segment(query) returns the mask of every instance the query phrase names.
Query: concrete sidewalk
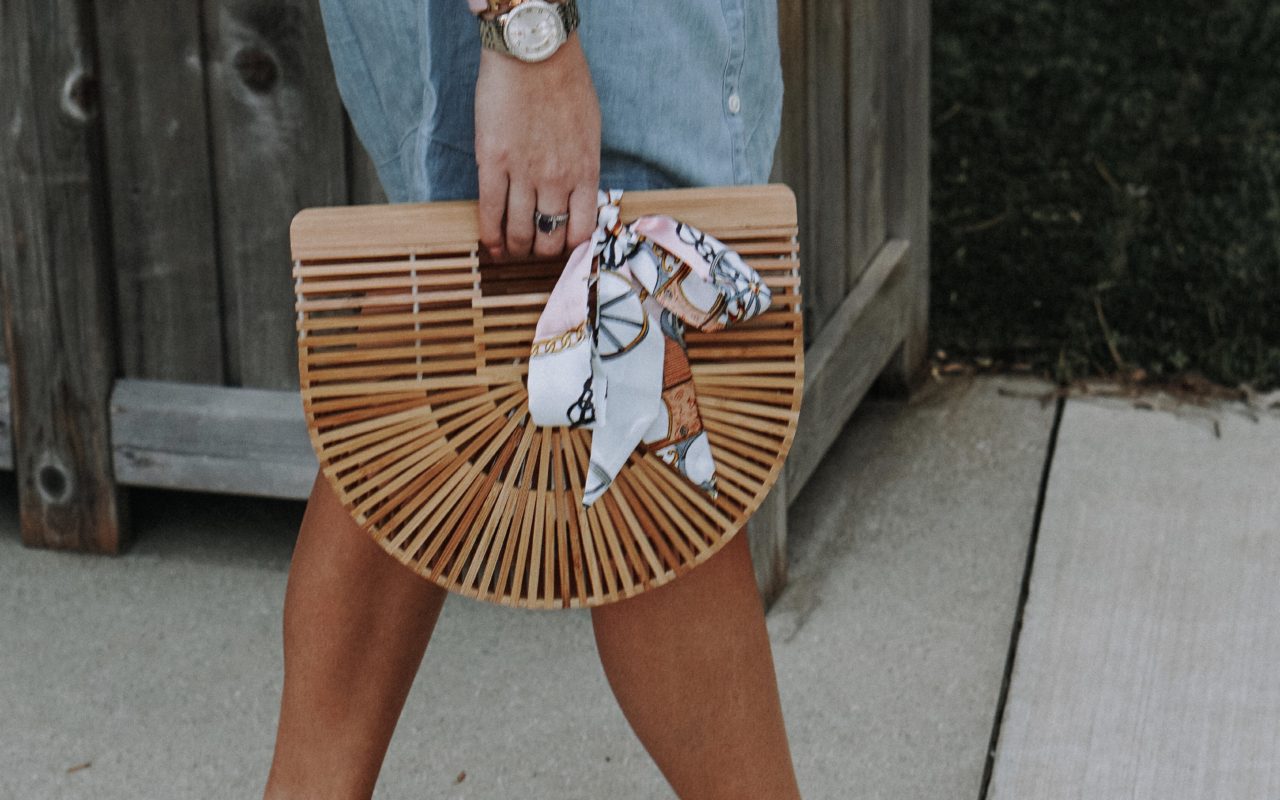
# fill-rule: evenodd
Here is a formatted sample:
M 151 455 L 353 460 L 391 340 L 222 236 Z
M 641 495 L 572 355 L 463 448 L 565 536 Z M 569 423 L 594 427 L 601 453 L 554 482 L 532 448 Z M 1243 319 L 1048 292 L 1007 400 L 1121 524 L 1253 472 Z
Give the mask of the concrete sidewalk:
M 1056 408 L 1036 398 L 1052 388 L 1036 380 L 997 377 L 933 383 L 909 402 L 869 401 L 859 409 L 806 493 L 792 509 L 791 583 L 768 615 L 793 751 L 805 798 L 978 798 L 982 788 Z M 280 686 L 280 616 L 288 559 L 303 508 L 302 503 L 136 489 L 136 545 L 122 558 L 106 558 L 27 550 L 18 543 L 11 473 L 0 488 L 0 799 L 122 799 L 258 798 L 269 762 Z M 588 612 L 516 612 L 452 596 L 446 606 L 386 762 L 378 798 L 583 798 L 669 798 L 673 795 L 624 722 L 596 660 Z
M 1158 800 L 1280 798 L 1280 616 L 1280 411 L 1253 410 L 1240 403 L 1144 410 L 1125 399 L 1073 397 L 1066 402 L 1055 445 L 992 780 L 988 800 L 1089 800 L 1120 797 Z

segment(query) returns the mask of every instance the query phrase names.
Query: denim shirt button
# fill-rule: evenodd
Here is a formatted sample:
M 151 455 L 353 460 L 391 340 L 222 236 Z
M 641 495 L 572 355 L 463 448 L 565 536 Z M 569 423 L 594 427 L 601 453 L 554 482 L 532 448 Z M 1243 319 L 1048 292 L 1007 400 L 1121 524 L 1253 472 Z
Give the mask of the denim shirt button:
M 736 115 L 740 110 L 741 104 L 739 95 L 736 92 L 729 95 L 727 103 L 729 112 Z

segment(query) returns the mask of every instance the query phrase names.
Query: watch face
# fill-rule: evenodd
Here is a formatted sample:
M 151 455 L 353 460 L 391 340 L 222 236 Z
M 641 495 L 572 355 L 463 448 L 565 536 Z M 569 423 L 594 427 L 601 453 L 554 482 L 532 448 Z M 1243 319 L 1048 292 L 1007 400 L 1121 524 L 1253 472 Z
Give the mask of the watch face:
M 527 61 L 537 61 L 549 57 L 558 47 L 565 38 L 564 25 L 554 6 L 540 0 L 527 0 L 510 11 L 504 27 L 504 36 L 508 49 L 516 56 Z

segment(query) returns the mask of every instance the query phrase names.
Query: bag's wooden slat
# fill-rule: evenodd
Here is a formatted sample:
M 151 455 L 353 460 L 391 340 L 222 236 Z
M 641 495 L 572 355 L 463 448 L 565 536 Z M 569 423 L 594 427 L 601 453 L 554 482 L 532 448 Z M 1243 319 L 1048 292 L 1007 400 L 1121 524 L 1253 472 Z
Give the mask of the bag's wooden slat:
M 325 428 L 341 427 L 345 429 L 365 421 L 370 421 L 375 426 L 381 420 L 419 410 L 429 416 L 430 408 L 425 398 L 420 396 L 388 395 L 388 402 L 380 402 L 374 405 L 343 406 L 339 403 L 321 407 L 321 404 L 308 404 L 306 411 L 317 420 L 318 433 L 323 437 Z
M 477 467 L 470 461 L 484 446 L 496 450 L 501 443 L 503 434 L 514 429 L 514 425 L 504 428 L 504 418 L 485 418 L 489 426 L 454 459 L 450 470 L 435 479 L 443 482 L 429 491 L 423 490 L 423 499 L 403 527 L 411 534 L 406 536 L 402 530 L 394 540 L 404 553 L 407 561 L 420 566 L 428 562 L 436 547 L 440 545 L 441 539 L 436 535 L 441 521 L 455 506 L 472 484 Z
M 668 542 L 663 530 L 653 524 L 642 504 L 638 500 L 628 475 L 617 480 L 619 507 L 627 519 L 627 525 L 631 531 L 644 533 L 636 537 L 650 562 L 654 580 L 660 580 L 669 571 L 679 568 L 681 560 Z
M 535 494 L 535 519 L 528 580 L 529 584 L 527 595 L 537 604 L 540 590 L 547 591 L 549 597 L 551 587 L 543 545 L 543 539 L 548 522 L 547 513 L 547 497 L 551 490 L 549 479 L 550 449 L 553 431 L 547 431 L 542 438 L 538 461 L 537 484 Z M 543 581 L 544 576 L 549 579 Z
M 790 386 L 783 389 L 749 389 L 745 387 L 735 387 L 731 384 L 719 385 L 712 385 L 704 384 L 697 387 L 699 401 L 704 397 L 716 398 L 721 397 L 767 403 L 777 403 L 781 407 L 791 408 L 794 403 L 798 412 L 799 398 Z
M 309 374 L 313 383 L 322 381 L 355 379 L 388 375 L 399 376 L 418 374 L 473 375 L 476 364 L 476 358 L 451 360 L 428 359 L 419 364 L 399 362 L 385 363 L 380 365 L 351 367 L 327 366 L 310 369 Z
M 618 542 L 611 529 L 605 527 L 607 520 L 602 518 L 603 506 L 596 504 L 585 510 L 585 517 L 588 523 L 588 527 L 594 539 L 597 562 L 606 583 L 606 591 L 604 596 L 614 598 L 618 597 L 619 583 L 626 589 L 633 585 Z M 579 475 L 585 478 L 589 461 L 589 446 L 583 438 L 573 437 L 570 442 L 577 463 L 583 471 Z M 582 486 L 574 485 L 578 492 L 582 492 Z
M 658 477 L 657 483 L 666 489 L 665 494 L 678 505 L 685 516 L 691 519 L 698 519 L 700 515 L 708 521 L 714 531 L 708 538 L 712 546 L 716 545 L 726 532 L 733 528 L 733 520 L 723 510 L 704 493 L 693 486 L 673 469 L 655 457 L 643 459 L 644 466 Z
M 396 530 L 402 523 L 416 525 L 422 515 L 430 512 L 433 506 L 429 505 L 436 497 L 437 493 L 445 490 L 448 480 L 457 472 L 466 466 L 466 462 L 485 442 L 485 436 L 496 434 L 503 422 L 499 414 L 487 414 L 463 431 L 462 440 L 468 443 L 461 451 L 451 450 L 448 440 L 442 440 L 432 450 L 445 453 L 445 457 L 435 460 L 421 477 L 404 482 L 402 477 L 386 487 L 394 490 L 402 486 L 409 496 L 396 504 L 400 510 L 386 525 L 389 530 L 396 531 L 392 541 L 397 548 L 403 548 L 410 531 Z M 420 462 L 430 462 L 434 453 L 428 450 L 414 459 Z M 499 409 L 509 408 L 511 404 L 522 402 L 522 398 L 516 396 Z M 405 477 L 412 477 L 412 472 L 406 472 Z
M 390 426 L 382 427 L 351 442 L 343 443 L 349 450 L 348 455 L 331 463 L 329 467 L 334 473 L 358 467 L 371 476 L 364 487 L 374 487 L 403 470 L 409 468 L 422 459 L 430 457 L 434 452 L 452 446 L 445 437 L 447 433 L 433 418 L 424 420 L 411 418 Z
M 587 513 L 575 500 L 583 495 L 581 479 L 585 465 L 580 465 L 577 459 L 578 448 L 577 441 L 580 437 L 576 432 L 570 432 L 561 439 L 566 442 L 562 453 L 572 495 L 575 499 L 574 508 L 574 524 L 580 534 L 584 560 L 590 578 L 589 593 L 591 597 L 601 597 L 612 593 L 612 583 L 607 591 L 601 581 L 611 581 L 611 578 L 605 578 L 601 566 L 600 555 L 601 551 L 596 532 L 592 530 Z
M 416 269 L 418 272 L 468 270 L 476 260 L 470 256 L 449 258 L 443 257 L 410 260 L 406 259 L 382 259 L 362 263 L 345 260 L 333 264 L 313 265 L 296 262 L 292 274 L 295 279 L 302 278 L 320 279 L 331 276 L 374 275 L 388 273 L 408 275 L 410 270 Z
M 743 506 L 749 505 L 752 497 L 759 486 L 761 481 L 752 479 L 738 471 L 728 464 L 717 465 L 717 489 Z
M 500 495 L 498 481 L 509 465 L 518 447 L 520 436 L 515 434 L 508 437 L 493 465 L 485 471 L 484 485 L 476 499 L 463 517 L 454 524 L 446 523 L 446 530 L 450 532 L 450 540 L 431 574 L 432 579 L 439 580 L 445 565 L 449 566 L 448 581 L 456 583 L 463 568 L 472 557 L 478 542 L 470 535 L 479 521 L 484 520 L 491 512 Z
M 677 570 L 685 563 L 691 563 L 694 559 L 694 553 L 671 526 L 659 524 L 652 513 L 652 506 L 645 498 L 643 487 L 637 486 L 629 471 L 620 473 L 617 483 L 619 490 L 626 498 L 632 513 L 636 516 L 638 529 L 646 532 L 661 557 L 664 568 L 660 575 Z
M 717 421 L 727 425 L 736 425 L 744 429 L 769 437 L 776 437 L 779 441 L 785 436 L 789 427 L 784 420 L 782 424 L 745 414 L 726 411 L 712 407 L 700 409 L 704 421 Z
M 519 474 L 518 465 L 523 464 L 534 439 L 535 428 L 527 426 L 524 430 L 511 466 L 504 477 L 502 488 L 492 521 L 486 525 L 485 532 L 482 538 L 482 545 L 496 535 L 494 545 L 485 555 L 482 575 L 479 562 L 473 565 L 463 585 L 482 593 L 492 583 L 503 551 L 502 544 L 506 537 L 507 523 L 511 518 L 515 510 L 515 504 L 518 497 L 517 480 Z
M 352 451 L 346 459 L 330 462 L 334 469 L 345 470 L 353 466 L 352 460 L 364 460 L 411 440 L 419 447 L 443 440 L 445 436 L 475 421 L 487 413 L 493 401 L 515 395 L 510 386 L 502 386 L 472 400 L 456 404 L 450 408 L 460 408 L 462 413 L 447 417 L 433 416 L 429 407 L 387 416 L 385 425 L 379 427 L 377 419 L 336 429 L 317 437 L 332 443 L 328 450 L 331 458 Z M 393 437 L 402 427 L 408 430 L 416 429 L 419 437 L 405 436 Z M 448 446 L 448 441 L 443 441 L 443 446 Z
M 519 419 L 513 416 L 476 459 L 458 471 L 462 489 L 455 488 L 451 493 L 441 492 L 441 500 L 436 511 L 422 527 L 429 532 L 420 543 L 415 541 L 408 548 L 414 552 L 417 563 L 433 578 L 439 578 L 441 568 L 430 566 L 449 538 L 449 534 L 454 531 L 465 511 L 487 484 L 483 477 L 487 473 L 485 468 L 514 435 L 518 427 Z M 440 554 L 439 558 L 447 558 L 449 554 Z
M 310 364 L 317 365 L 350 363 L 415 358 L 419 357 L 433 362 L 438 357 L 475 353 L 475 346 L 469 342 L 461 341 L 435 345 L 417 344 L 405 346 L 388 346 L 397 340 L 376 342 L 379 346 L 363 346 L 357 349 L 345 347 L 331 350 L 312 351 L 309 355 Z M 416 335 L 421 339 L 421 333 Z
M 410 272 L 398 273 L 377 277 L 364 277 L 356 279 L 315 281 L 306 284 L 306 296 L 341 293 L 375 292 L 379 290 L 409 288 L 411 298 L 415 289 L 435 289 L 442 287 L 473 286 L 474 281 L 470 272 L 447 271 L 435 274 L 419 270 L 417 275 Z M 433 295 L 440 294 L 433 291 Z M 431 299 L 424 296 L 424 300 Z
M 647 582 L 647 571 L 641 563 L 630 536 L 626 530 L 618 525 L 619 517 L 615 504 L 601 498 L 596 505 L 596 511 L 615 565 L 622 583 L 623 596 L 629 596 L 643 590 Z
M 442 305 L 464 301 L 472 301 L 483 307 L 484 298 L 477 299 L 477 291 L 470 289 L 431 292 L 430 297 L 424 296 L 416 297 L 411 293 L 401 293 L 384 295 L 366 294 L 357 297 L 319 300 L 300 299 L 295 304 L 295 310 L 305 312 L 329 311 L 382 306 L 410 306 L 417 300 L 424 304 L 438 304 Z
M 700 373 L 698 366 L 693 366 L 695 386 L 700 387 L 705 385 L 738 386 L 754 389 L 770 388 L 775 389 L 790 389 L 794 383 L 793 376 L 775 377 L 766 377 L 758 375 L 715 374 Z
M 709 438 L 714 452 L 717 457 L 717 466 L 721 463 L 732 465 L 754 477 L 755 482 L 751 487 L 753 491 L 766 482 L 770 468 L 767 463 L 763 463 L 778 446 L 777 441 L 759 437 L 752 441 L 741 436 L 735 437 L 725 435 L 712 429 Z
M 433 325 L 438 326 L 447 321 L 472 320 L 475 315 L 474 308 L 434 309 L 417 313 L 386 313 L 354 319 L 343 316 L 315 316 L 305 318 L 295 326 L 300 332 L 307 335 L 300 339 L 300 347 L 309 347 L 314 340 L 322 344 L 327 340 L 327 335 L 310 333 L 316 331 L 356 328 L 366 330 L 403 326 L 410 326 L 408 330 L 419 330 L 413 326 Z M 469 328 L 463 328 L 459 336 L 468 335 Z
M 511 381 L 499 381 L 489 380 L 487 376 L 467 375 L 450 376 L 422 379 L 412 379 L 365 382 L 345 382 L 331 385 L 311 386 L 304 390 L 309 396 L 326 398 L 363 396 L 398 393 L 411 389 L 428 390 L 442 390 L 473 387 Z
M 709 397 L 699 397 L 699 408 L 721 409 L 762 418 L 789 421 L 794 421 L 798 416 L 798 411 L 774 405 L 742 401 L 735 398 Z
M 622 531 L 626 532 L 635 543 L 648 568 L 645 574 L 645 585 L 651 585 L 653 581 L 660 579 L 666 570 L 659 558 L 649 533 L 641 527 L 626 498 L 626 494 L 619 492 L 611 492 L 612 504 L 608 507 L 611 512 L 616 511 L 615 525 Z
M 514 513 L 508 524 L 504 524 L 504 545 L 501 549 L 500 563 L 493 577 L 493 585 L 484 587 L 498 598 L 510 595 L 510 576 L 525 515 L 528 490 L 522 483 L 527 474 L 528 460 L 542 432 L 534 430 L 534 441 L 531 445 L 530 450 L 526 451 L 523 464 L 520 468 L 521 478 L 514 494 L 512 509 Z
M 290 227 L 292 259 L 297 260 L 352 258 L 475 252 L 480 236 L 475 200 L 303 209 L 293 217 Z M 795 197 L 788 187 L 778 184 L 770 184 L 626 192 L 621 203 L 623 221 L 648 214 L 667 214 L 723 239 L 735 238 L 735 233 L 761 229 L 791 231 L 796 223 Z
M 673 498 L 661 488 L 647 460 L 631 461 L 633 478 L 644 487 L 654 505 L 664 512 L 681 533 L 685 534 L 700 556 L 708 550 L 722 532 L 717 526 L 703 515 L 696 512 L 691 513 L 686 504 L 680 503 L 678 508 Z M 683 520 L 688 524 L 682 525 L 678 523 Z

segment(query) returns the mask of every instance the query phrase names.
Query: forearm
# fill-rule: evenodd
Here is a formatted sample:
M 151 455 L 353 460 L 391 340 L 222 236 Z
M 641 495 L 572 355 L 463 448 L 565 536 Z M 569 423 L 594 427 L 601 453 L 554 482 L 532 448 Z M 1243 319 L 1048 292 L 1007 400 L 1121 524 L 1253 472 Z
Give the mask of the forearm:
M 469 9 L 472 13 L 477 14 L 486 10 L 487 4 L 485 0 L 466 0 Z

